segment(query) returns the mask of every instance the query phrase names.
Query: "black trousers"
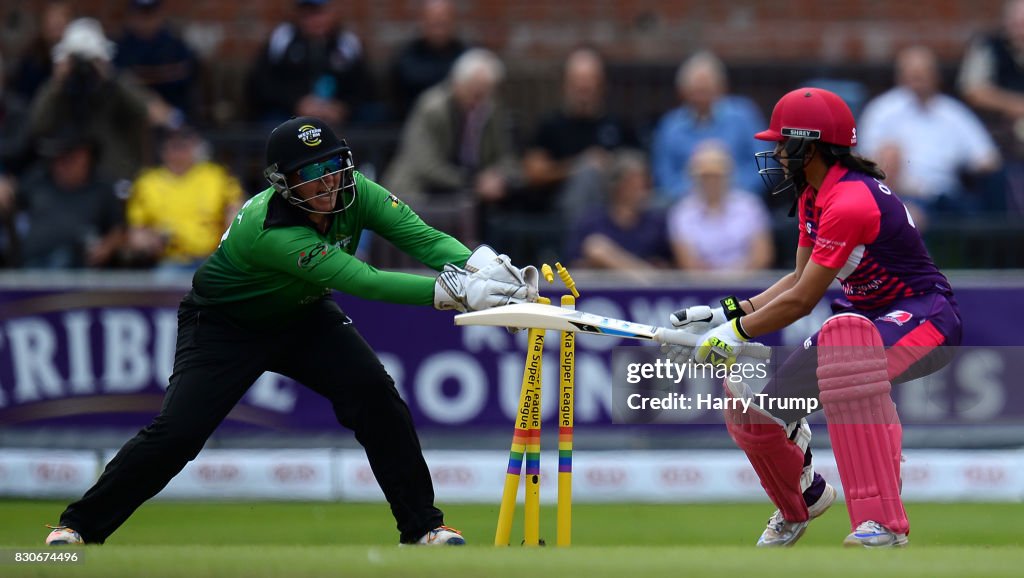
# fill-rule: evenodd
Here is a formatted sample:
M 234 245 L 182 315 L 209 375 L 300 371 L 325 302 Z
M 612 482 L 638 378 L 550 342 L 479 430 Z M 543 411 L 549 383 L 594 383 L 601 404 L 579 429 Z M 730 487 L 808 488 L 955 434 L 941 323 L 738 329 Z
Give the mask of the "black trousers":
M 391 507 L 402 542 L 411 542 L 443 523 L 443 513 L 433 506 L 433 487 L 409 411 L 379 359 L 335 302 L 325 299 L 309 306 L 309 312 L 283 326 L 264 331 L 245 330 L 214 310 L 183 303 L 179 310 L 175 362 L 160 414 L 117 452 L 94 486 L 62 513 L 61 524 L 77 530 L 88 543 L 102 543 L 144 502 L 158 493 L 187 463 L 196 457 L 211 434 L 264 371 L 274 371 L 292 378 L 329 399 L 340 424 L 352 430 L 366 452 L 371 468 Z

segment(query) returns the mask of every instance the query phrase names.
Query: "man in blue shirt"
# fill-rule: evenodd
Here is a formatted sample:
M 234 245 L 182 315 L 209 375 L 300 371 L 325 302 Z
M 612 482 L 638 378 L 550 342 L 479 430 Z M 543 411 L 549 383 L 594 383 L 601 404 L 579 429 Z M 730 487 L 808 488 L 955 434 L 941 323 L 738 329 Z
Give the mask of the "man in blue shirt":
M 764 116 L 749 98 L 726 94 L 726 77 L 724 64 L 711 52 L 698 52 L 686 60 L 677 71 L 676 84 L 683 105 L 666 113 L 657 125 L 652 145 L 652 158 L 655 186 L 664 199 L 674 200 L 686 194 L 693 185 L 686 170 L 690 157 L 701 141 L 713 139 L 724 142 L 737 165 L 736 186 L 754 192 L 762 192 L 763 185 L 752 163 L 746 171 L 746 165 L 759 148 L 752 136 L 764 122 Z

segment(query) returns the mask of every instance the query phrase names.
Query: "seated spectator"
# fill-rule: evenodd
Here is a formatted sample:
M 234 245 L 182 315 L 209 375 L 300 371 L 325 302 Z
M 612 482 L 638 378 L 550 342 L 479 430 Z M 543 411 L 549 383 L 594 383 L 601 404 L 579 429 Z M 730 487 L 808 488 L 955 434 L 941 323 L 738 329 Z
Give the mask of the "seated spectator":
M 656 126 L 651 149 L 655 188 L 664 200 L 676 200 L 693 186 L 686 169 L 699 143 L 710 138 L 724 143 L 735 164 L 744 168 L 735 175 L 738 186 L 749 191 L 759 191 L 764 188 L 755 167 L 754 154 L 762 148 L 752 136 L 766 124 L 761 112 L 751 100 L 745 97 L 727 94 L 727 79 L 725 65 L 711 52 L 698 52 L 682 63 L 676 74 L 676 88 L 681 105 L 664 115 Z
M 137 89 L 116 75 L 111 65 L 114 46 L 106 37 L 99 22 L 89 17 L 71 21 L 53 52 L 54 75 L 44 84 L 31 105 L 28 134 L 34 140 L 66 128 L 73 128 L 95 140 L 99 149 L 98 170 L 105 178 L 130 180 L 141 166 L 146 151 L 147 122 L 146 102 Z
M 156 125 L 174 128 L 187 121 L 195 122 L 195 106 L 199 64 L 195 55 L 180 37 L 167 23 L 161 0 L 131 0 L 124 33 L 117 43 L 114 64 L 119 71 L 129 74 L 151 93 L 150 106 L 151 121 Z
M 26 102 L 30 102 L 35 96 L 40 87 L 51 77 L 53 69 L 52 51 L 54 46 L 60 41 L 68 24 L 73 18 L 72 3 L 68 0 L 46 0 L 42 4 L 36 33 L 22 53 L 20 60 L 11 64 L 12 72 L 11 90 L 17 94 Z
M 314 116 L 336 125 L 349 121 L 363 102 L 371 81 L 367 69 L 362 43 L 354 33 L 342 28 L 333 0 L 295 0 L 296 14 L 294 22 L 281 23 L 274 28 L 268 42 L 261 51 L 250 73 L 249 90 L 251 112 L 254 119 L 275 125 L 294 116 Z
M 197 133 L 188 127 L 168 133 L 160 148 L 161 166 L 142 171 L 134 183 L 127 204 L 127 218 L 129 226 L 129 244 L 137 263 L 155 263 L 167 270 L 193 271 L 216 249 L 222 234 L 239 209 L 242 193 L 239 183 L 225 168 L 205 159 L 205 143 Z
M 564 255 L 565 260 L 577 267 L 608 269 L 627 272 L 636 280 L 643 280 L 645 274 L 655 269 L 669 267 L 673 259 L 668 242 L 664 212 L 650 208 L 651 191 L 648 167 L 644 155 L 634 151 L 621 151 L 614 154 L 609 181 L 610 192 L 607 205 L 585 209 L 573 230 Z
M 384 178 L 385 186 L 399 195 L 414 208 L 439 195 L 468 192 L 485 202 L 495 202 L 504 197 L 510 180 L 517 178 L 518 161 L 514 154 L 509 117 L 496 98 L 496 89 L 504 74 L 504 66 L 494 54 L 484 49 L 470 49 L 457 60 L 448 81 L 430 89 L 421 96 L 404 127 L 398 152 Z
M 967 106 L 953 98 L 940 92 L 940 74 L 934 53 L 926 47 L 916 46 L 901 51 L 896 62 L 896 86 L 868 103 L 859 122 L 858 149 L 863 155 L 876 160 L 887 175 L 887 181 L 908 205 L 914 205 L 926 215 L 961 214 L 978 206 L 977 199 L 971 198 L 961 182 L 961 173 L 981 175 L 994 173 L 1000 167 L 1000 155 L 992 139 L 981 122 Z
M 742 272 L 770 268 L 774 252 L 769 215 L 761 199 L 753 194 L 733 186 L 732 179 L 735 172 L 733 160 L 726 146 L 714 141 L 706 141 L 698 146 L 690 159 L 688 170 L 693 189 L 670 208 L 668 216 L 668 229 L 677 267 L 690 270 Z
M 634 132 L 605 109 L 605 74 L 603 60 L 597 52 L 591 49 L 577 49 L 570 54 L 566 61 L 563 84 L 563 102 L 560 108 L 544 116 L 532 142 L 525 153 L 523 165 L 526 179 L 530 189 L 521 204 L 528 210 L 544 212 L 555 207 L 570 219 L 581 206 L 591 206 L 596 202 L 603 202 L 606 173 L 610 165 L 610 153 L 624 147 L 638 148 L 639 144 Z
M 113 266 L 116 262 L 124 235 L 123 203 L 116 195 L 113 182 L 100 176 L 96 170 L 97 144 L 92 137 L 73 128 L 66 128 L 39 141 L 38 152 L 43 160 L 20 180 L 16 200 L 24 224 L 20 246 L 22 250 L 22 264 L 27 268 L 58 269 Z
M 393 88 L 395 92 L 396 110 L 400 119 L 404 119 L 409 113 L 420 94 L 446 79 L 456 59 L 467 49 L 467 45 L 458 37 L 456 27 L 456 11 L 452 0 L 423 0 L 419 25 L 419 35 L 400 48 L 392 66 Z
M 1011 0 L 1005 3 L 1002 30 L 979 36 L 970 44 L 963 59 L 958 81 L 960 91 L 968 104 L 995 117 L 988 124 L 1002 153 L 1007 180 L 1007 194 L 1003 204 L 1016 213 L 1024 213 L 1024 0 Z
M 25 155 L 24 136 L 26 113 L 26 106 L 19 96 L 7 90 L 4 72 L 4 62 L 0 53 L 0 218 L 0 238 L 0 267 L 11 266 L 15 260 L 17 251 L 13 208 L 17 175 L 22 167 Z

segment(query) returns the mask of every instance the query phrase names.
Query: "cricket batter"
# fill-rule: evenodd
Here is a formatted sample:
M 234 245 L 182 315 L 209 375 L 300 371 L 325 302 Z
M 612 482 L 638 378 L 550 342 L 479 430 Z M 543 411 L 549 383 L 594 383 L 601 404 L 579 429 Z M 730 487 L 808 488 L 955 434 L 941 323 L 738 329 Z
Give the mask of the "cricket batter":
M 934 265 L 908 211 L 898 197 L 883 183 L 884 175 L 876 164 L 850 152 L 857 142 L 854 118 L 846 102 L 830 91 L 804 87 L 783 96 L 774 108 L 769 128 L 755 135 L 757 139 L 776 143 L 774 150 L 757 154 L 759 171 L 775 194 L 793 191 L 799 215 L 799 235 L 795 270 L 765 291 L 746 300 L 724 299 L 722 308 L 694 307 L 672 315 L 674 325 L 697 332 L 708 328 L 694 354 L 695 361 L 732 362 L 741 343 L 781 329 L 810 313 L 836 278 L 846 295 L 832 304 L 834 315 L 783 364 L 763 392 L 775 398 L 820 397 L 849 510 L 852 531 L 843 542 L 848 546 L 887 547 L 906 545 L 910 526 L 900 497 L 901 427 L 890 393 L 890 386 L 934 372 L 950 361 L 950 347 L 961 343 L 961 320 L 950 284 Z M 791 546 L 801 537 L 810 520 L 821 515 L 835 500 L 836 490 L 813 471 L 808 445 L 811 438 L 804 411 L 758 410 L 747 412 L 725 411 L 727 426 L 734 441 L 743 449 L 777 509 L 757 543 L 761 547 Z M 750 396 L 749 387 L 726 382 L 727 395 Z
M 449 236 L 430 227 L 394 195 L 356 171 L 349 147 L 320 119 L 300 116 L 275 127 L 267 142 L 265 175 L 272 186 L 247 201 L 223 236 L 220 245 L 195 274 L 192 289 L 180 304 L 174 365 L 161 412 L 117 453 L 94 486 L 62 513 L 59 524 L 46 539 L 47 544 L 103 543 L 141 504 L 159 492 L 201 450 L 206 440 L 262 373 L 269 370 L 291 377 L 328 399 L 341 425 L 353 430 L 390 505 L 403 544 L 465 544 L 460 532 L 444 525 L 442 512 L 434 506 L 432 482 L 408 408 L 377 356 L 330 295 L 332 289 L 366 299 L 467 311 L 536 300 L 537 272 L 533 266 L 520 270 L 486 246 L 473 252 Z M 378 270 L 354 257 L 363 230 L 373 230 L 427 266 L 442 272 L 436 278 Z

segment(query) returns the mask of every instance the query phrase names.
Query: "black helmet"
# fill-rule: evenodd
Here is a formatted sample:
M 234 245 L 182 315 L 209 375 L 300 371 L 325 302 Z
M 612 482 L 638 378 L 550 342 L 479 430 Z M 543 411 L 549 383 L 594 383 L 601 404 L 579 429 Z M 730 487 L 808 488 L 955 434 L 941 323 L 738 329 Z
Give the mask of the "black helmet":
M 338 138 L 328 124 L 317 118 L 305 116 L 292 118 L 276 127 L 272 132 L 268 140 L 266 150 L 266 162 L 267 170 L 287 174 L 307 164 L 321 160 L 348 150 L 347 142 Z
M 288 175 L 306 166 L 337 157 L 336 170 L 342 173 L 339 190 L 341 194 L 339 198 L 340 206 L 336 206 L 330 213 L 340 212 L 351 205 L 355 198 L 354 165 L 351 152 L 345 140 L 338 138 L 328 124 L 317 118 L 305 116 L 292 118 L 276 127 L 269 136 L 266 149 L 266 166 L 264 175 L 276 191 L 293 204 L 305 210 L 310 211 L 305 205 L 310 199 L 302 200 L 292 194 L 291 187 L 288 183 Z

